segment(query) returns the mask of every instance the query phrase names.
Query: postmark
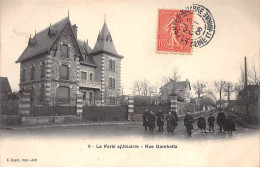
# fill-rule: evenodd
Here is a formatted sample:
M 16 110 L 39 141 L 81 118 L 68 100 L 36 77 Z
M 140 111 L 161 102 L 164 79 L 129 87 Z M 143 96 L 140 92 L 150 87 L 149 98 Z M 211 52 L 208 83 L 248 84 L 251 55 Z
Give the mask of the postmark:
M 170 53 L 191 54 L 192 52 L 192 30 L 193 16 L 193 12 L 188 10 L 175 10 L 163 9 L 159 9 L 158 12 L 158 21 L 157 38 L 157 42 L 156 51 L 159 53 Z
M 214 18 L 213 17 L 210 11 L 205 7 L 201 5 L 197 4 L 193 4 L 190 6 L 186 7 L 186 10 L 193 11 L 194 16 L 193 21 L 193 40 L 191 45 L 194 47 L 198 47 L 200 48 L 205 46 L 211 41 L 214 36 L 216 27 Z

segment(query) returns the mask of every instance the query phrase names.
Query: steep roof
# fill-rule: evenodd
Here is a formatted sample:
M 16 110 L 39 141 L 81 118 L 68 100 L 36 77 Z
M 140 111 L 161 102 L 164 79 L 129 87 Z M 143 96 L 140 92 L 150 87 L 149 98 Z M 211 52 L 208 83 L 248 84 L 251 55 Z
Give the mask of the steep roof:
M 82 57 L 83 55 L 83 60 L 80 61 L 81 64 L 92 66 L 96 67 L 97 66 L 92 57 L 93 56 L 88 55 L 92 52 L 92 48 L 88 45 L 88 41 L 86 44 L 86 42 L 81 40 L 77 40 L 80 50 Z
M 175 90 L 185 90 L 187 86 L 191 89 L 190 83 L 188 79 L 185 80 L 187 81 L 180 81 L 176 82 L 172 80 L 171 80 L 163 86 L 160 88 L 162 88 L 171 84 L 172 85 L 177 89 Z
M 97 38 L 97 41 L 94 48 L 92 52 L 92 54 L 100 52 L 106 52 L 120 57 L 124 57 L 120 55 L 119 55 L 116 50 L 114 45 L 113 42 L 111 35 L 109 31 L 106 23 L 105 22 L 102 28 L 101 32 L 99 32 L 99 34 Z
M 49 51 L 53 45 L 56 41 L 60 34 L 63 30 L 67 23 L 69 23 L 71 26 L 70 22 L 69 17 L 67 17 L 50 26 L 46 28 L 38 33 L 32 38 L 30 37 L 28 45 L 24 51 L 16 62 L 17 63 L 30 58 L 36 56 L 36 55 L 46 51 Z
M 11 88 L 7 77 L 0 77 L 0 93 L 6 93 L 11 92 Z

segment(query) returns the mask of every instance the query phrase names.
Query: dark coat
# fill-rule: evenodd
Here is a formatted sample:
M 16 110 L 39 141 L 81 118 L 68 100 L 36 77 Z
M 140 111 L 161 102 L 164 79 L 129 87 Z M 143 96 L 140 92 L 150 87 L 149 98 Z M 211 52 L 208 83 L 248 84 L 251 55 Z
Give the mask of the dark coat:
M 149 112 L 147 111 L 146 110 L 143 114 L 143 126 L 148 126 L 148 122 Z
M 225 124 L 226 119 L 226 115 L 222 112 L 220 112 L 219 114 L 218 112 L 217 120 L 217 124 L 220 126 L 224 126 Z
M 210 127 L 214 127 L 214 124 L 215 120 L 214 116 L 210 115 L 212 116 L 209 116 L 208 121 Z
M 176 125 L 177 124 L 175 119 L 173 115 L 167 115 L 166 118 L 167 126 L 166 127 L 167 131 L 173 131 L 173 130 Z
M 198 118 L 197 124 L 198 128 L 202 129 L 206 129 L 206 121 L 204 117 L 199 117 L 199 120 Z
M 235 124 L 231 118 L 228 118 L 225 123 L 225 130 L 228 131 L 235 131 L 236 129 Z
M 156 119 L 154 115 L 150 114 L 149 113 L 148 122 L 148 126 L 154 128 L 155 126 L 155 121 Z
M 171 112 L 171 113 L 174 117 L 176 121 L 178 121 L 178 117 L 176 112 L 172 111 Z
M 186 115 L 184 119 L 184 125 L 188 128 L 193 129 L 194 118 L 190 115 Z
M 163 112 L 158 112 L 157 115 L 157 126 L 164 126 L 164 117 Z

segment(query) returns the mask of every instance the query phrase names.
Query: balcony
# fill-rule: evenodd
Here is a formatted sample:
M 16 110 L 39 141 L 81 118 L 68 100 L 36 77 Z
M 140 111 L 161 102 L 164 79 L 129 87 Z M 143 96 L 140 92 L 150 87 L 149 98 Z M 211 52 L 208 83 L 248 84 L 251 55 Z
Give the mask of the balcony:
M 99 89 L 100 91 L 101 87 L 101 82 L 94 81 L 82 80 L 80 82 L 80 87 L 85 88 L 95 89 Z

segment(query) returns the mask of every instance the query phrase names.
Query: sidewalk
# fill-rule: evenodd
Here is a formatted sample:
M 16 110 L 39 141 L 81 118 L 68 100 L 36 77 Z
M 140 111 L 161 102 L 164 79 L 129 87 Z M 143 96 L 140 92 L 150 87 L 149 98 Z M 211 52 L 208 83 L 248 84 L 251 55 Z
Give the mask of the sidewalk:
M 73 122 L 61 123 L 49 124 L 45 124 L 29 125 L 15 126 L 9 125 L 11 126 L 6 125 L 3 129 L 14 130 L 33 129 L 40 128 L 44 128 L 61 127 L 71 127 L 88 126 L 100 126 L 117 125 L 137 125 L 141 124 L 141 122 L 137 122 L 129 121 L 118 122 L 114 121 L 115 122 L 110 121 L 112 122 Z
M 237 120 L 241 125 L 242 126 L 253 129 L 258 129 L 260 128 L 259 124 L 259 120 L 247 120 L 248 117 L 244 114 L 243 115 L 239 114 L 231 113 L 233 112 L 228 112 L 228 114 L 229 114 Z

